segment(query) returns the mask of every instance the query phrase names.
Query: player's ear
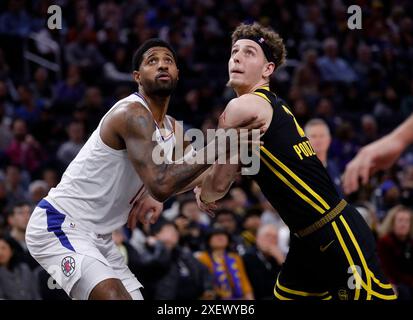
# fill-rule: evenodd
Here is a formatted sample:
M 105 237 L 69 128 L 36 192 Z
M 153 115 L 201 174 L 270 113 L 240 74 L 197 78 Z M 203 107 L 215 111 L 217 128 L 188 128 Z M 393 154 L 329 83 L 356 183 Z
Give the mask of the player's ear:
M 275 70 L 275 64 L 272 62 L 268 62 L 270 63 L 266 63 L 264 67 L 263 73 L 263 77 L 270 77 L 271 75 Z
M 177 80 L 179 80 L 179 69 L 177 69 Z
M 140 72 L 135 70 L 134 72 L 133 70 L 133 77 L 135 81 L 136 82 L 140 85 L 141 85 L 140 80 Z

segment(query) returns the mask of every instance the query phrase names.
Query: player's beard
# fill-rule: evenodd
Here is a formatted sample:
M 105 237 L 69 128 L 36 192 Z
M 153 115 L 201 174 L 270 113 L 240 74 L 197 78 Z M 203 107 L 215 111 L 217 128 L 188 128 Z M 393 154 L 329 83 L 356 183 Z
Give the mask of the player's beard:
M 171 80 L 166 82 L 161 81 L 157 79 L 156 79 L 152 82 L 147 83 L 145 91 L 150 95 L 155 96 L 163 97 L 167 97 L 171 95 L 175 89 L 177 85 L 177 79 L 172 79 L 171 77 Z

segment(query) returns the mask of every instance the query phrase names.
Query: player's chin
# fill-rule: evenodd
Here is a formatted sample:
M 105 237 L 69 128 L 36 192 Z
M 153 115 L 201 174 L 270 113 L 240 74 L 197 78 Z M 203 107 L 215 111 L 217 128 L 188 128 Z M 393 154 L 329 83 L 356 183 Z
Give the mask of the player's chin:
M 228 82 L 227 81 L 227 86 L 232 88 L 235 89 L 238 87 L 241 87 L 243 85 L 243 81 L 240 79 L 238 79 L 230 78 Z

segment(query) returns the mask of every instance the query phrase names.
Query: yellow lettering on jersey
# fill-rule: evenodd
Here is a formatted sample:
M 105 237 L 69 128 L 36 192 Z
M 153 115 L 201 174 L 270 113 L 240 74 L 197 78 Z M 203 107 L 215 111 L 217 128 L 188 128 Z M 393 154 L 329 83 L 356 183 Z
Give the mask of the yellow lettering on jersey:
M 316 154 L 309 141 L 305 141 L 305 142 L 300 143 L 293 146 L 294 151 L 295 151 L 300 159 L 301 160 L 303 160 L 303 154 L 305 157 L 309 157 L 315 155 L 317 155 Z
M 301 155 L 301 151 L 299 147 L 297 146 L 299 145 L 294 145 L 293 147 L 298 156 L 299 156 L 300 160 L 303 160 L 303 157 Z
M 300 143 L 299 146 L 300 148 L 303 152 L 306 157 L 309 157 L 310 155 L 310 153 L 309 153 L 307 148 L 306 147 L 304 143 Z

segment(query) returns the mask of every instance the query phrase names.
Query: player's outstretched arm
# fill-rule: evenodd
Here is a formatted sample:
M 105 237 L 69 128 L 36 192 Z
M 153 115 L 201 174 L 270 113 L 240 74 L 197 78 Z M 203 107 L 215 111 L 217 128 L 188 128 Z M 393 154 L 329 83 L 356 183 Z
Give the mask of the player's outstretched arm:
M 153 138 L 155 127 L 152 116 L 149 111 L 135 103 L 136 105 L 125 109 L 121 125 L 118 126 L 117 131 L 125 143 L 128 155 L 135 169 L 144 183 L 149 193 L 157 200 L 162 202 L 182 189 L 203 172 L 221 155 L 225 155 L 228 151 L 226 146 L 219 146 L 215 149 L 215 140 L 206 146 L 202 152 L 198 152 L 186 157 L 187 162 L 181 163 L 169 163 L 153 156 L 163 153 L 155 152 L 159 146 Z M 243 125 L 247 128 L 257 119 L 253 118 L 246 121 Z
M 205 203 L 215 202 L 225 196 L 236 176 L 239 172 L 240 168 L 240 164 L 221 164 L 215 163 L 203 181 L 202 185 L 202 189 L 199 196 L 199 200 Z M 262 103 L 261 98 L 251 95 L 245 95 L 231 100 L 228 104 L 220 118 L 219 123 L 219 128 L 227 129 L 230 128 L 238 128 L 246 119 L 250 119 L 253 117 L 257 117 L 256 121 L 261 123 L 261 133 L 266 129 L 262 127 L 265 123 L 265 120 L 261 114 L 258 104 Z M 239 158 L 237 153 L 237 158 Z
M 119 132 L 125 143 L 128 155 L 133 165 L 146 187 L 149 193 L 157 200 L 162 202 L 191 182 L 197 176 L 207 169 L 209 165 L 207 161 L 193 162 L 196 164 L 168 164 L 164 161 L 154 158 L 153 151 L 158 145 L 153 137 L 156 130 L 153 118 L 149 111 L 141 107 L 131 107 L 125 111 L 123 124 L 122 128 L 119 128 Z M 157 160 L 161 163 L 155 162 Z
M 412 115 L 391 133 L 376 141 L 362 148 L 354 159 L 347 164 L 343 177 L 343 185 L 345 193 L 349 194 L 355 191 L 359 188 L 359 180 L 361 177 L 361 183 L 365 184 L 368 182 L 370 175 L 380 170 L 386 169 L 392 166 L 409 144 L 413 143 L 413 115 Z

